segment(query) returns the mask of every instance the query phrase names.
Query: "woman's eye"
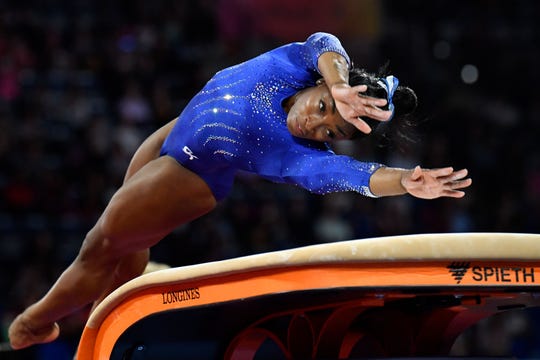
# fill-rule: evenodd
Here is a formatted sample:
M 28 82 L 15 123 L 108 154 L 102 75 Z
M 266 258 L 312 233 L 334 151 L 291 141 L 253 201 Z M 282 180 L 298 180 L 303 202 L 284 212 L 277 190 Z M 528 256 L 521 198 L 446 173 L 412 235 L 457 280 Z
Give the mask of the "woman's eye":
M 327 137 L 331 139 L 334 139 L 335 135 L 335 133 L 329 129 L 327 129 L 326 132 Z
M 321 112 L 324 112 L 326 108 L 326 106 L 324 102 L 325 101 L 320 100 L 319 104 L 319 108 Z

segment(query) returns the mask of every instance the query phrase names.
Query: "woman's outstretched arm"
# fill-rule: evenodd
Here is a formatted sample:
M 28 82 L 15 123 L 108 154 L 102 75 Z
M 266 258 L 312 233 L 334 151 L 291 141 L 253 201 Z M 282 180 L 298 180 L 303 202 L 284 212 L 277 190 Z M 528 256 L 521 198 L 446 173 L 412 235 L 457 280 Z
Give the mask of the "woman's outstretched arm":
M 467 169 L 463 169 L 456 171 L 451 167 L 435 169 L 424 169 L 417 165 L 414 169 L 406 169 L 387 167 L 382 167 L 373 173 L 370 179 L 370 189 L 373 194 L 380 197 L 408 194 L 423 199 L 433 199 L 441 197 L 447 197 L 460 198 L 466 195 L 462 189 L 469 187 L 472 183 L 472 179 L 466 177 L 468 173 Z

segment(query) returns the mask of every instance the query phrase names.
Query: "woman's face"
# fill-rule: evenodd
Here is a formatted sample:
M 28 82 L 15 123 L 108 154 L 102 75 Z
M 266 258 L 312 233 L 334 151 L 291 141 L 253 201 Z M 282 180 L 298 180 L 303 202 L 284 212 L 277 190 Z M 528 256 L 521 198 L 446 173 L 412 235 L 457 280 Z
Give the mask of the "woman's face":
M 300 91 L 288 100 L 285 105 L 285 109 L 288 113 L 287 118 L 287 126 L 289 131 L 293 136 L 301 138 L 323 142 L 328 142 L 339 140 L 349 139 L 355 130 L 353 126 L 344 120 L 336 109 L 334 100 L 331 95 L 330 91 L 324 82 L 314 86 Z

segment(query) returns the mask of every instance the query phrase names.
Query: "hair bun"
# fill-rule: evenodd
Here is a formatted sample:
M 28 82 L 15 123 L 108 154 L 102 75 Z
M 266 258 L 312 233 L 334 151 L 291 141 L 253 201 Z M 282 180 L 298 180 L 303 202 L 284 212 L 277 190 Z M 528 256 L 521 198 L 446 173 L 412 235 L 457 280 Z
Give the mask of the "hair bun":
M 415 93 L 411 88 L 403 86 L 398 86 L 395 92 L 393 97 L 393 101 L 395 108 L 396 116 L 400 116 L 409 114 L 415 111 L 418 103 L 417 97 Z

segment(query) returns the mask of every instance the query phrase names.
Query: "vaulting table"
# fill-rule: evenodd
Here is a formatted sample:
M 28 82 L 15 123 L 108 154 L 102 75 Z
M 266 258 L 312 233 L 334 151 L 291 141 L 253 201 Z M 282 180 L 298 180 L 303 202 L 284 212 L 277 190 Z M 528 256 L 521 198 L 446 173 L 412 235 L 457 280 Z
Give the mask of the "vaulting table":
M 342 359 L 362 357 L 446 356 L 457 337 L 470 326 L 483 319 L 498 313 L 540 305 L 540 235 L 512 233 L 446 233 L 372 238 L 316 245 L 158 271 L 144 275 L 125 284 L 104 300 L 90 316 L 80 341 L 77 360 L 112 359 L 299 359 Z

